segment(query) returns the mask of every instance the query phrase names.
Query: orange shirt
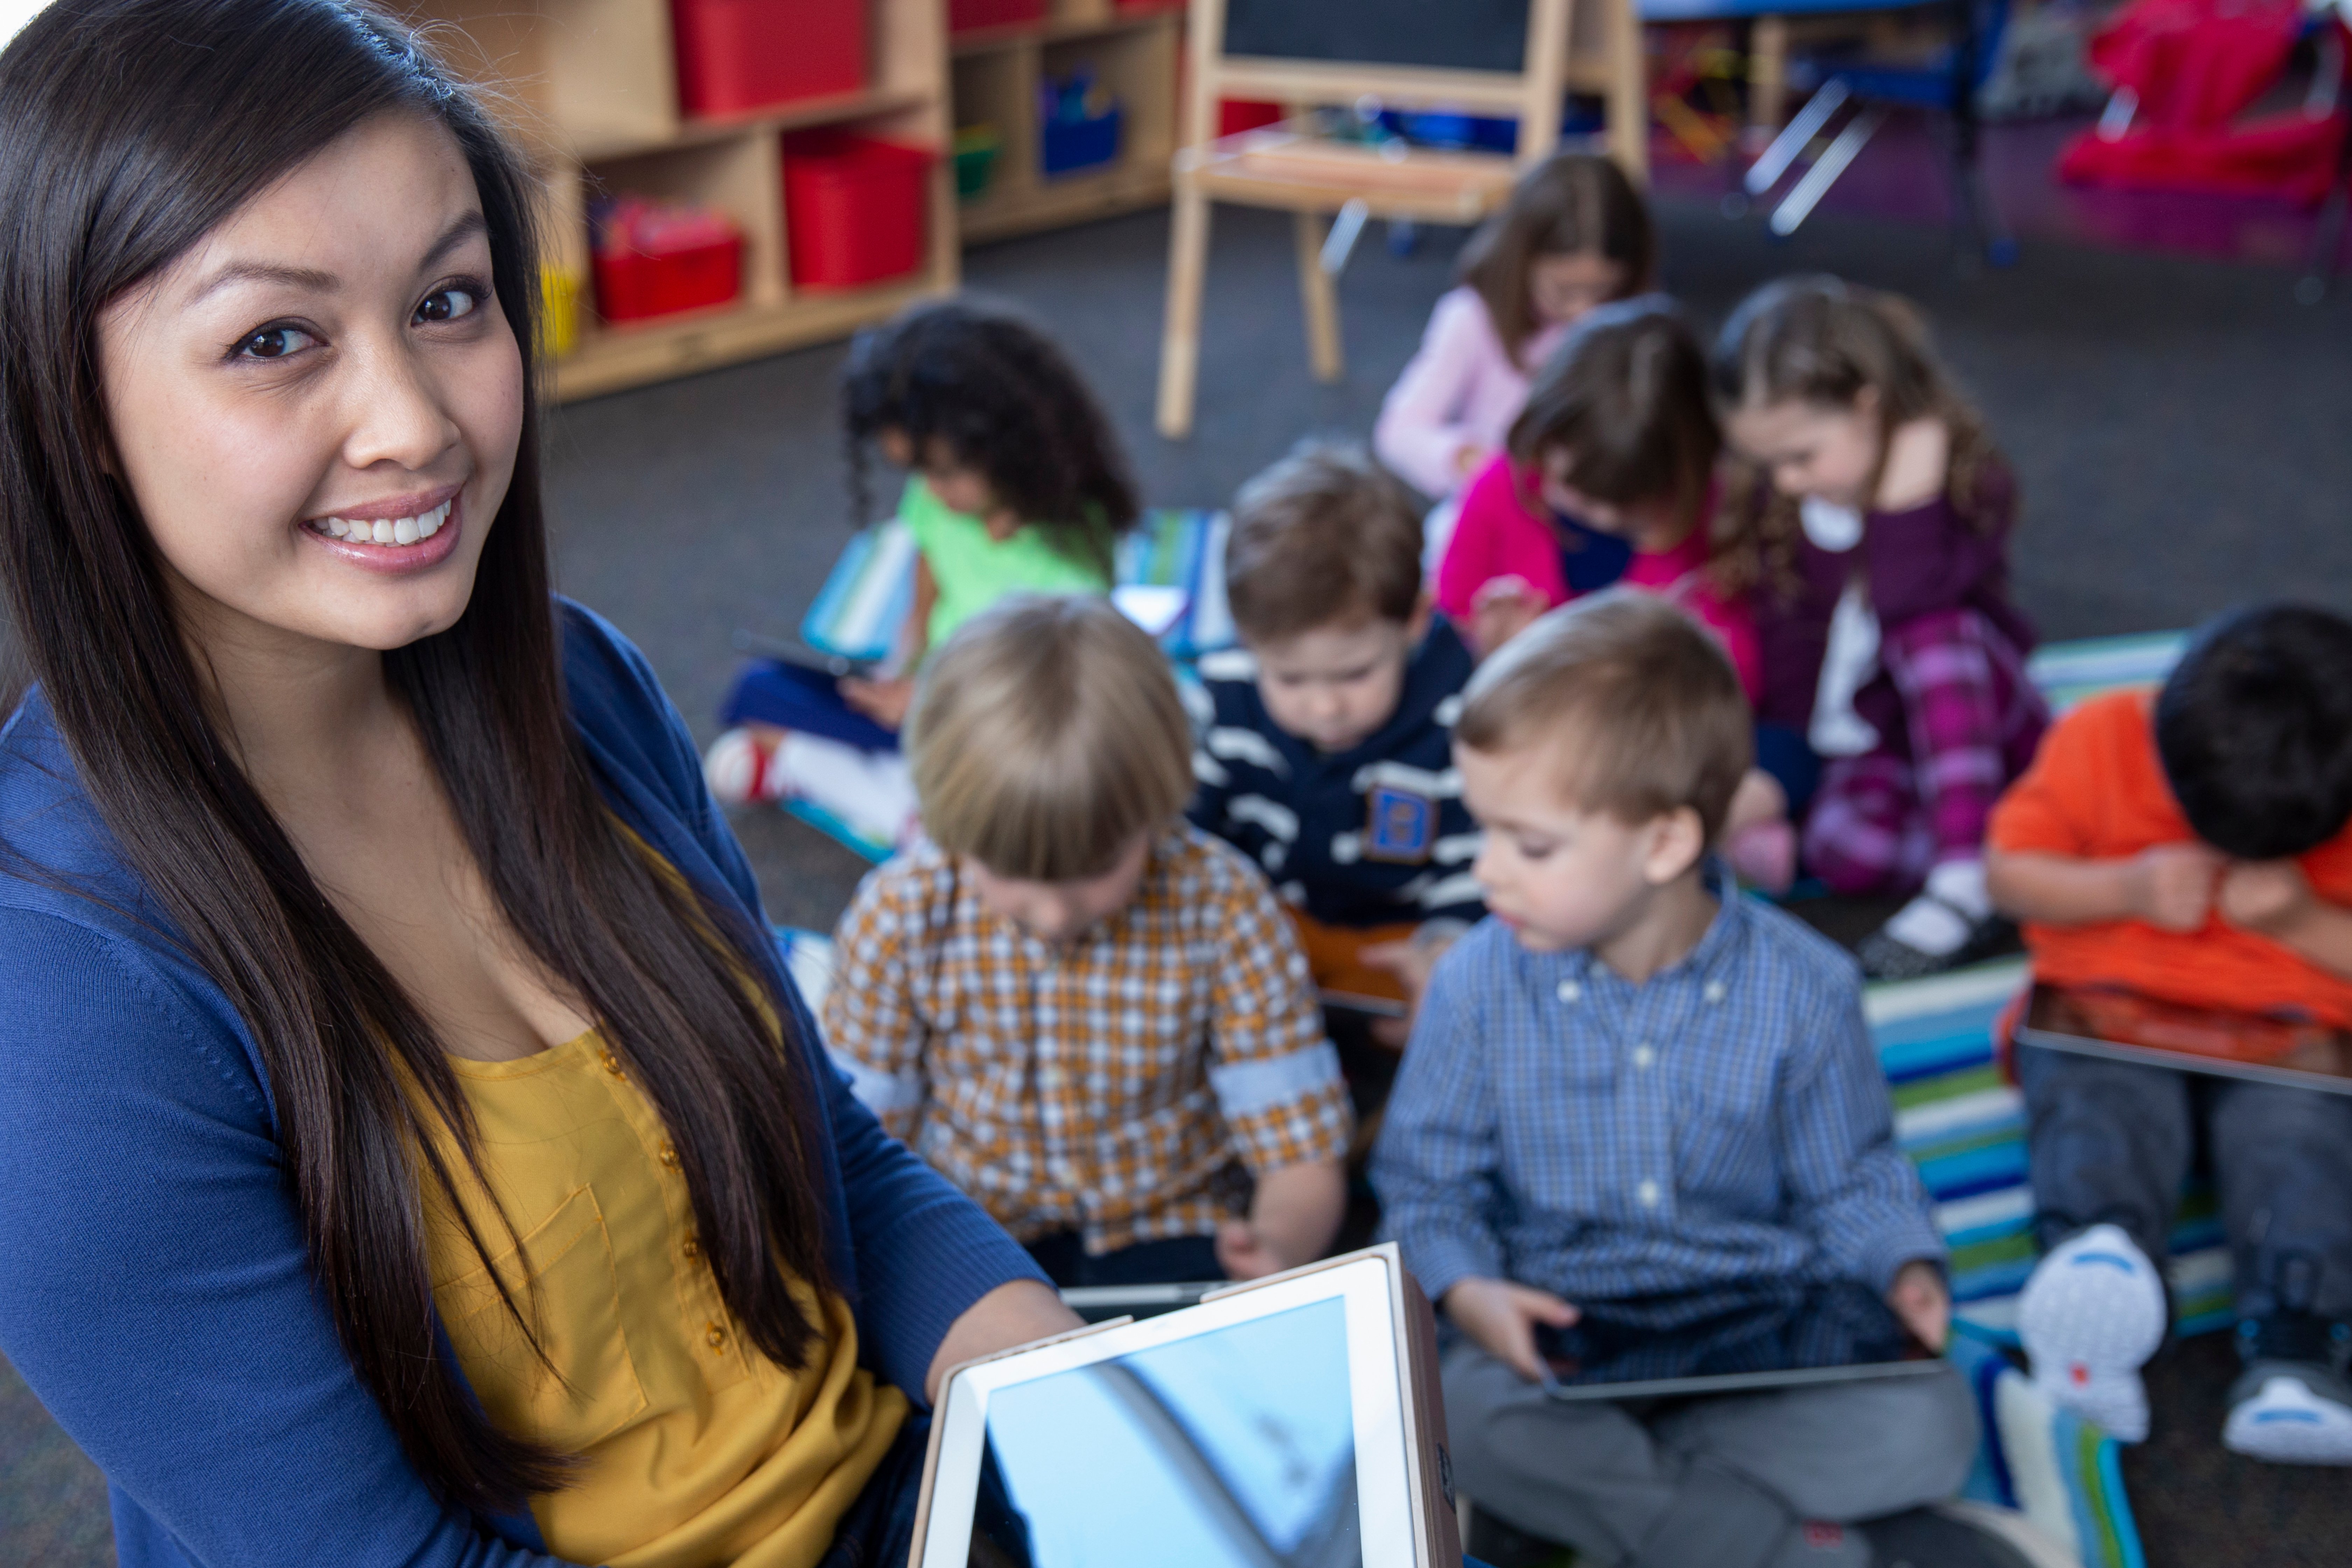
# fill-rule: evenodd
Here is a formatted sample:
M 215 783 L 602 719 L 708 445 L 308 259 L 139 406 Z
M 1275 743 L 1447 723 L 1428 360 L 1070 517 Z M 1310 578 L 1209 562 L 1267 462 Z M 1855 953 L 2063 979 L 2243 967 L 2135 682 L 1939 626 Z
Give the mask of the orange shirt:
M 2164 776 L 2151 726 L 2152 693 L 2127 691 L 2095 697 L 2062 719 L 2046 733 L 2033 764 L 2000 802 L 1991 818 L 1987 841 L 2000 852 L 2044 852 L 2084 859 L 2126 858 L 2149 847 L 2196 839 Z M 2272 939 L 2226 924 L 2215 916 L 2197 933 L 2176 933 L 2134 920 L 2065 927 L 2029 921 L 2023 930 L 2038 979 L 2059 984 L 2111 984 L 2182 1004 L 2257 1012 L 2295 1010 L 2334 1026 L 2352 1026 L 2352 980 L 2331 973 Z M 2318 899 L 2352 907 L 2352 826 L 2296 860 Z

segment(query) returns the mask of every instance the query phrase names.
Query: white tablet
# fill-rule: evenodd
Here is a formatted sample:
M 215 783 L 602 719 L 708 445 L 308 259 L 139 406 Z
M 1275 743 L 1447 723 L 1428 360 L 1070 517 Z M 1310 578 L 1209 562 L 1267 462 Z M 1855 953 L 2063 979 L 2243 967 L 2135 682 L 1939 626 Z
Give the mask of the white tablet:
M 1461 1558 L 1437 1379 L 1433 1314 L 1391 1244 L 1212 1294 L 1194 1306 L 1139 1321 L 1118 1321 L 955 1368 L 946 1379 L 932 1431 L 910 1568 L 1459 1568 Z

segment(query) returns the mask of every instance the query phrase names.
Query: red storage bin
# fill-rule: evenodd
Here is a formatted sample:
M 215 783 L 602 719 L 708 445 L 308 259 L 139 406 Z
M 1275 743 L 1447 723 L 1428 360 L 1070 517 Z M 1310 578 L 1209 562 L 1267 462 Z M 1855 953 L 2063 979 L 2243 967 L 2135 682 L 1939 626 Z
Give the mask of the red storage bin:
M 862 90 L 867 83 L 867 0 L 671 0 L 681 110 L 690 118 L 741 113 L 799 100 Z
M 859 285 L 915 271 L 925 259 L 931 168 L 938 155 L 928 150 L 839 132 L 824 131 L 789 135 L 783 139 L 783 187 L 791 279 L 795 288 L 835 288 Z
M 1220 100 L 1220 116 L 1217 134 L 1222 137 L 1277 123 L 1286 117 L 1282 104 L 1253 100 L 1224 99 Z
M 950 32 L 956 33 L 1018 24 L 1041 22 L 1047 12 L 1047 0 L 949 0 L 948 9 Z
M 743 240 L 730 223 L 719 214 L 661 209 L 639 198 L 625 198 L 601 215 L 592 257 L 598 311 L 609 322 L 626 322 L 727 303 L 736 299 L 740 291 Z

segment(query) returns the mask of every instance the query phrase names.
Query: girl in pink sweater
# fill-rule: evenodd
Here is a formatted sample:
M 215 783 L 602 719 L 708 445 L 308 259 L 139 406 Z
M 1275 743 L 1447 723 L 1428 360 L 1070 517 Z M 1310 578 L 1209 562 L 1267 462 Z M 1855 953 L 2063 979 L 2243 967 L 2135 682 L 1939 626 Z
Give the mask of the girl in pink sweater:
M 1603 157 L 1563 153 L 1523 175 L 1504 209 L 1474 237 L 1463 254 L 1461 285 L 1438 300 L 1421 348 L 1387 396 L 1373 436 L 1376 453 L 1391 470 L 1432 497 L 1450 497 L 1496 452 L 1527 398 L 1529 371 L 1542 363 L 1571 322 L 1597 305 L 1640 293 L 1652 285 L 1655 242 L 1651 220 L 1641 197 L 1615 163 Z
M 1724 444 L 1709 397 L 1706 355 L 1688 323 L 1664 296 L 1651 295 L 1598 309 L 1585 316 L 1538 374 L 1502 451 L 1481 468 L 1462 497 L 1459 517 L 1437 573 L 1436 602 L 1482 658 L 1549 609 L 1580 595 L 1580 555 L 1594 549 L 1580 530 L 1562 526 L 1563 513 L 1632 550 L 1617 585 L 1673 599 L 1718 637 L 1752 704 L 1763 685 L 1757 627 L 1740 584 L 1753 579 L 1752 531 L 1734 527 L 1719 503 L 1716 469 Z M 1791 788 L 1802 786 L 1752 768 L 1735 800 L 1726 838 L 1735 866 L 1748 880 L 1782 891 L 1793 877 L 1795 839 L 1787 817 Z

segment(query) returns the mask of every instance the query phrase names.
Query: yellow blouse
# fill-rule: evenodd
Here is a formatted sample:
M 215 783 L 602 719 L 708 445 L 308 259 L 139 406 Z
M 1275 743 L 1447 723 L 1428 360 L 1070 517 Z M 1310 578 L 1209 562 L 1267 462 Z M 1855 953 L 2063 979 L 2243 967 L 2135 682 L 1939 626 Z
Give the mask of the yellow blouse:
M 740 1336 L 697 1245 L 688 1193 L 659 1118 L 611 1051 L 593 1034 L 509 1063 L 449 1058 L 476 1120 L 488 1193 L 470 1177 L 446 1129 L 438 1140 L 468 1216 L 495 1258 L 487 1268 L 444 1203 L 429 1205 L 427 1246 L 436 1300 L 464 1371 L 494 1422 L 582 1459 L 572 1485 L 532 1502 L 550 1551 L 572 1562 L 622 1568 L 806 1568 L 824 1553 L 840 1518 L 878 1465 L 908 1413 L 905 1396 L 858 1366 L 855 1321 L 838 1296 L 822 1302 L 824 1334 L 804 1371 L 784 1369 Z M 535 1324 L 552 1371 L 534 1354 L 498 1296 L 492 1268 Z M 815 1293 L 795 1280 L 793 1294 L 814 1315 Z

